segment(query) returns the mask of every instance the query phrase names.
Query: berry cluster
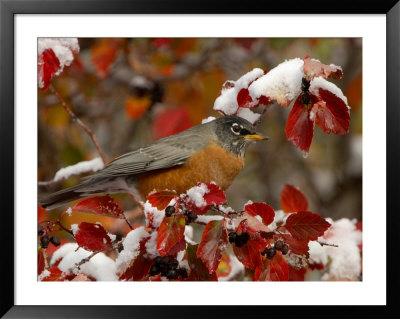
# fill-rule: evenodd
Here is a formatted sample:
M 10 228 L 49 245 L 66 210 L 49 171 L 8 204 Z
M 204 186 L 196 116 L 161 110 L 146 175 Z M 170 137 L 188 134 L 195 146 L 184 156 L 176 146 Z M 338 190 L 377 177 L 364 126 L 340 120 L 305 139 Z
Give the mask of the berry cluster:
M 228 234 L 230 243 L 236 243 L 234 244 L 238 247 L 240 247 L 247 243 L 247 242 L 250 238 L 250 237 L 249 233 L 245 232 L 243 232 L 240 234 L 234 231 L 233 231 Z
M 48 246 L 50 242 L 56 247 L 60 245 L 60 242 L 57 236 L 52 235 L 50 237 L 46 230 L 43 226 L 39 225 L 38 228 L 38 234 L 40 237 L 40 244 L 42 248 L 46 249 Z
M 188 225 L 197 219 L 197 215 L 194 211 L 188 210 L 184 210 L 183 214 L 185 218 L 185 224 Z M 167 206 L 165 210 L 165 216 L 167 217 L 171 217 L 176 211 L 174 206 L 170 205 L 171 206 Z
M 265 248 L 261 253 L 261 255 L 265 256 L 269 259 L 272 259 L 275 255 L 277 250 L 281 251 L 282 254 L 285 255 L 288 253 L 289 247 L 283 240 L 279 239 L 278 239 L 273 246 L 269 248 Z
M 160 273 L 161 273 L 162 276 L 166 276 L 169 279 L 176 279 L 180 276 L 183 278 L 187 278 L 188 274 L 185 268 L 178 268 L 179 264 L 177 260 L 169 256 L 159 256 L 155 258 L 154 263 L 150 269 L 149 274 L 150 276 L 154 276 Z

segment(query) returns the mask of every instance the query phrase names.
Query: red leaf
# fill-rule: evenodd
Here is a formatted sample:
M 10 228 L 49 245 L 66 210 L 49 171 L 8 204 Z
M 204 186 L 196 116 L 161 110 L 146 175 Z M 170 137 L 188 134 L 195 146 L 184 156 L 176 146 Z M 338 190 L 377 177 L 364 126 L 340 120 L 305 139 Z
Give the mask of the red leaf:
M 52 49 L 45 49 L 38 59 L 38 68 L 39 82 L 39 86 L 44 90 L 46 90 L 50 84 L 50 81 L 60 68 L 60 62 L 55 54 Z
M 177 195 L 175 191 L 166 190 L 162 190 L 164 191 L 154 192 L 147 196 L 147 199 L 153 207 L 157 207 L 158 210 L 162 210 L 166 208 L 173 198 L 175 198 Z
M 308 259 L 309 255 L 309 252 L 308 241 L 298 240 L 289 234 L 281 234 L 277 236 L 277 237 L 282 239 L 289 247 L 290 252 L 291 252 L 298 255 L 305 255 Z
M 286 184 L 283 189 L 281 193 L 281 199 L 280 199 L 282 210 L 287 213 L 292 212 L 306 211 L 308 204 L 306 197 L 297 189 L 293 186 L 288 184 Z
M 207 185 L 208 191 L 208 192 L 204 194 L 204 199 L 208 206 L 213 204 L 218 205 L 226 202 L 226 197 L 224 192 L 220 189 L 218 185 L 211 183 L 202 183 Z M 198 186 L 201 184 L 199 182 Z
M 346 134 L 349 130 L 350 120 L 350 116 L 348 108 L 345 102 L 340 98 L 331 92 L 320 88 L 319 91 L 319 95 L 322 100 L 316 104 L 317 106 L 315 117 L 316 124 L 326 133 L 342 134 Z
M 279 251 L 278 251 L 272 260 L 265 258 L 261 266 L 255 269 L 254 278 L 255 281 L 289 281 L 289 267 L 287 263 Z
M 54 266 L 48 269 L 48 270 L 50 273 L 51 274 L 42 279 L 42 281 L 65 281 L 67 276 L 66 275 L 65 273 L 60 270 L 57 266 Z
M 265 203 L 251 203 L 253 204 L 249 204 L 245 205 L 244 210 L 249 214 L 254 217 L 258 215 L 262 218 L 264 224 L 267 225 L 271 224 L 273 222 L 275 215 L 275 213 L 272 207 L 271 207 Z
M 185 237 L 181 237 L 183 238 L 178 242 L 171 248 L 167 254 L 167 255 L 172 256 L 174 256 L 179 252 L 185 249 L 186 247 L 186 242 Z
M 83 222 L 79 224 L 78 229 L 75 234 L 75 239 L 79 246 L 83 248 L 88 250 L 97 251 L 106 250 L 112 248 L 111 240 L 106 231 L 101 225 L 91 223 Z
M 42 249 L 40 249 L 38 253 L 38 275 L 40 275 L 44 269 L 45 267 L 45 259 Z
M 247 88 L 242 88 L 237 95 L 237 102 L 239 107 L 249 107 L 251 102 L 252 102 L 252 98 L 250 97 L 249 92 Z
M 310 118 L 310 109 L 304 106 L 301 100 L 301 95 L 296 100 L 290 113 L 287 121 L 285 130 L 287 138 L 292 141 L 294 145 L 304 151 L 308 152 L 310 147 L 314 132 L 314 122 Z
M 202 235 L 202 237 L 197 250 L 197 255 L 206 265 L 208 269 L 209 273 L 215 272 L 228 243 L 228 238 L 227 231 L 225 225 L 225 219 L 217 221 L 211 221 L 206 225 Z
M 143 279 L 148 276 L 147 275 L 153 263 L 153 260 L 144 256 L 143 251 L 141 251 L 138 256 L 137 256 L 129 267 L 120 275 L 119 280 L 129 280 L 138 281 Z
M 178 133 L 191 127 L 192 123 L 189 113 L 186 108 L 177 108 L 175 109 L 167 109 L 161 112 L 156 118 L 153 123 L 152 128 L 153 138 L 156 140 Z
M 97 214 L 102 215 L 109 215 L 120 218 L 123 218 L 123 211 L 117 202 L 113 198 L 108 195 L 100 196 L 88 198 L 81 201 L 76 204 L 72 209 L 78 211 Z
M 289 266 L 289 281 L 304 281 L 305 279 L 306 268 L 299 268 L 299 269 Z
M 294 213 L 288 217 L 284 226 L 293 236 L 295 238 L 301 241 L 305 241 L 316 240 L 318 237 L 323 235 L 326 230 L 330 227 L 330 223 L 329 223 L 323 218 L 317 214 L 307 211 L 301 211 L 303 212 Z
M 38 224 L 39 224 L 45 220 L 47 219 L 48 214 L 46 210 L 42 207 L 39 204 L 38 207 Z
M 171 45 L 171 38 L 154 38 L 151 40 L 153 45 L 157 48 L 168 47 Z
M 185 226 L 185 218 L 182 214 L 170 217 L 165 217 L 162 222 L 160 226 L 158 231 L 157 242 L 157 249 L 162 257 L 167 254 L 173 246 L 175 246 L 182 238 L 184 234 Z
M 242 220 L 236 230 L 239 235 L 243 232 L 249 232 L 250 238 L 247 243 L 240 247 L 238 247 L 233 243 L 233 250 L 236 256 L 240 262 L 248 268 L 253 269 L 260 266 L 262 262 L 261 256 L 261 252 L 265 247 L 267 242 L 263 237 L 248 226 L 247 220 Z
M 207 267 L 206 266 L 203 261 L 199 258 L 197 256 L 198 245 L 193 245 L 189 244 L 188 243 L 186 252 L 189 266 L 190 268 L 190 273 L 188 279 L 190 281 L 218 281 L 217 277 L 216 272 L 210 274 Z
M 307 79 L 309 81 L 316 77 L 322 76 L 324 79 L 331 77 L 334 79 L 340 79 L 343 77 L 343 73 L 341 68 L 335 65 L 326 65 L 317 60 L 313 59 L 312 59 L 308 56 L 304 58 L 304 63 L 303 70 Z

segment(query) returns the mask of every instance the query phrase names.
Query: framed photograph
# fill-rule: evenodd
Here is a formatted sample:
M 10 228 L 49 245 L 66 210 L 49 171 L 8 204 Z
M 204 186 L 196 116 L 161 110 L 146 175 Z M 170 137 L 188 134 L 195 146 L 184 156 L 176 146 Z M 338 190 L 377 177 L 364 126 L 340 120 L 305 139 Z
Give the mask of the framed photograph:
M 395 0 L 381 5 L 372 2 L 349 6 L 292 3 L 288 6 L 248 3 L 249 12 L 238 5 L 196 4 L 191 6 L 178 0 L 163 4 L 153 1 L 49 1 L 1 1 L 1 127 L 3 196 L 4 244 L 2 315 L 6 318 L 148 316 L 192 314 L 201 317 L 211 311 L 239 316 L 244 309 L 232 306 L 279 306 L 259 309 L 277 314 L 309 312 L 308 306 L 331 306 L 336 314 L 368 311 L 366 307 L 349 308 L 344 306 L 381 306 L 372 310 L 391 316 L 398 312 L 394 305 L 394 238 L 395 213 L 393 186 L 398 158 L 396 141 L 399 70 L 399 5 Z

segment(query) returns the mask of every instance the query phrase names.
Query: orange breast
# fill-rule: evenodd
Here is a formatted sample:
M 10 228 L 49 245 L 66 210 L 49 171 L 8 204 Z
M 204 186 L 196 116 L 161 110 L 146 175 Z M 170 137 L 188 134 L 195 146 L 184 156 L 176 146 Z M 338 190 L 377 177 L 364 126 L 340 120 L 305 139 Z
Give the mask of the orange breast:
M 159 170 L 141 174 L 137 181 L 137 188 L 143 199 L 146 198 L 147 194 L 155 190 L 158 191 L 166 189 L 177 191 L 178 194 L 183 193 L 188 189 L 200 182 L 210 182 L 214 181 L 221 189 L 225 190 L 230 186 L 234 179 L 244 166 L 244 161 L 243 157 L 238 157 L 214 143 L 212 143 L 204 149 L 192 155 L 190 159 L 182 165 L 172 168 Z

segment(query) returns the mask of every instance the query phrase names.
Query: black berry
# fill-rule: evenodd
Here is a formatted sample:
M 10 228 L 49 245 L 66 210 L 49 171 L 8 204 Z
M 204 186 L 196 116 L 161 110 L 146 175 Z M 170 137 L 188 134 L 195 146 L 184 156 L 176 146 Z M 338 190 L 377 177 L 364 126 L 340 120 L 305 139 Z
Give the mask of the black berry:
M 162 263 L 159 267 L 160 271 L 162 276 L 166 276 L 168 274 L 169 268 L 167 264 Z
M 175 269 L 177 268 L 179 264 L 177 260 L 175 259 L 174 259 L 169 263 L 170 269 Z
M 268 259 L 272 259 L 275 255 L 276 253 L 276 249 L 273 247 L 272 247 L 266 250 L 266 256 Z
M 162 263 L 162 257 L 161 256 L 157 256 L 154 260 L 154 263 L 158 265 Z
M 178 274 L 176 270 L 172 270 L 172 269 L 168 271 L 167 276 L 168 279 L 176 279 L 178 278 Z
M 242 232 L 244 233 L 238 234 L 236 236 L 235 241 L 235 245 L 238 247 L 240 247 L 247 243 L 250 237 L 250 235 L 246 232 Z
M 234 231 L 233 231 L 228 234 L 229 240 L 230 244 L 231 243 L 235 242 L 236 236 L 237 238 L 237 233 Z
M 164 256 L 162 260 L 162 263 L 167 265 L 168 266 L 171 262 L 173 259 L 172 257 L 168 256 Z
M 45 235 L 44 236 L 40 238 L 41 247 L 43 248 L 47 248 L 50 241 L 48 236 L 47 234 Z
M 179 268 L 177 269 L 178 275 L 179 275 L 183 278 L 187 278 L 188 276 L 186 268 Z
M 304 76 L 302 79 L 302 83 L 301 88 L 303 92 L 307 92 L 309 89 L 310 85 L 310 81 L 308 81 Z
M 59 237 L 53 236 L 50 237 L 50 242 L 55 246 L 59 246 L 60 244 L 60 242 L 58 238 Z
M 280 239 L 276 241 L 274 246 L 276 250 L 281 250 L 284 244 L 283 240 Z
M 154 264 L 150 269 L 149 273 L 151 277 L 152 276 L 157 275 L 159 272 L 160 274 L 160 271 L 159 266 Z
M 285 243 L 281 249 L 282 254 L 285 255 L 288 253 L 289 248 L 290 247 L 286 244 Z
M 185 221 L 186 225 L 187 225 L 196 220 L 197 219 L 197 215 L 194 211 L 188 210 L 190 211 L 185 211 L 184 215 L 185 217 Z
M 40 225 L 38 227 L 38 235 L 40 236 L 44 234 L 44 227 Z
M 167 206 L 165 210 L 165 215 L 168 217 L 173 216 L 171 215 L 175 213 L 175 207 L 173 206 Z

